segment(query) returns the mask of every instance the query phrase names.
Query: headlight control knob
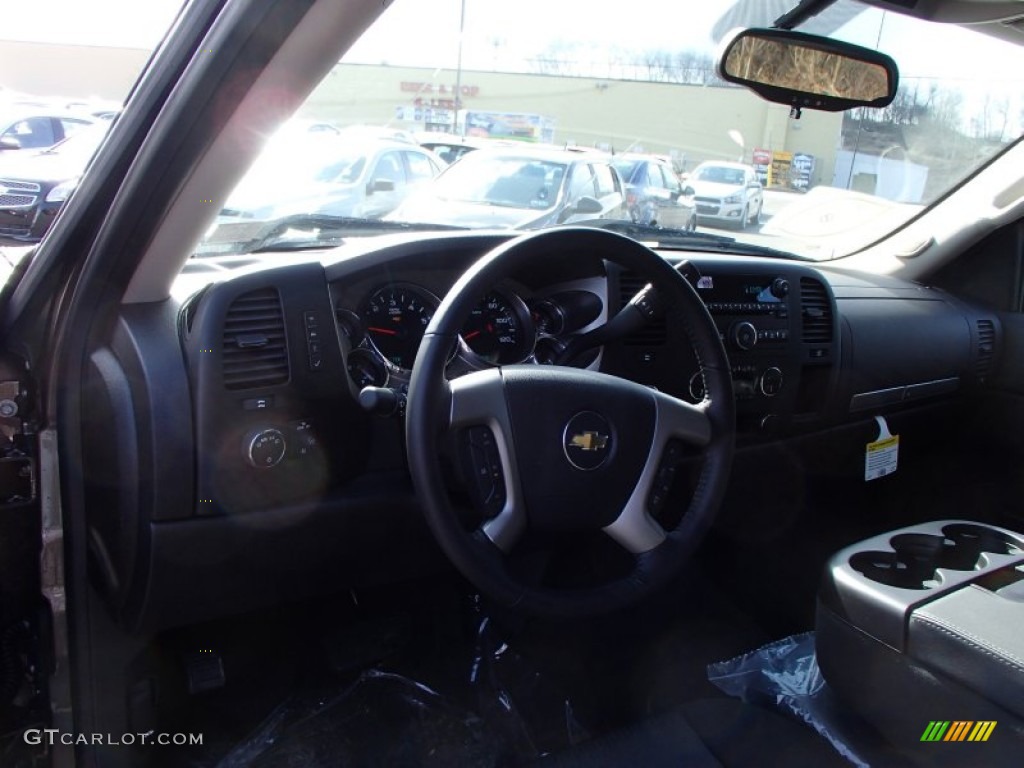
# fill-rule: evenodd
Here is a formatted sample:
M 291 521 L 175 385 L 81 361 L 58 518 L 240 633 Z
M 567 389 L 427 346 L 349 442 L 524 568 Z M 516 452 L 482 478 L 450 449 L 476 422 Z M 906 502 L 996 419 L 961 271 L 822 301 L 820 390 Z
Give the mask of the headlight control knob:
M 260 428 L 248 433 L 243 442 L 243 453 L 246 460 L 251 466 L 260 469 L 269 469 L 280 463 L 285 456 L 286 448 L 285 438 L 281 431 L 275 428 Z
M 757 342 L 757 329 L 752 323 L 745 321 L 741 321 L 732 326 L 731 331 L 731 337 L 732 341 L 736 347 L 742 350 L 749 350 L 755 346 Z

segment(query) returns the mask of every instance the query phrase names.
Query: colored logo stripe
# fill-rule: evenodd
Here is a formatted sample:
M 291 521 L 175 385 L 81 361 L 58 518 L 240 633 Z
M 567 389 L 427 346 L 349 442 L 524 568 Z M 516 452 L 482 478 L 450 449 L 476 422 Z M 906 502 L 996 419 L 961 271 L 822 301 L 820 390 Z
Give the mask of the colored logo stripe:
M 997 721 L 979 721 L 969 735 L 968 740 L 971 741 L 983 742 L 988 740 L 994 730 Z
M 963 741 L 966 737 L 970 728 L 974 725 L 973 721 L 954 721 L 946 735 L 943 741 Z
M 988 740 L 995 728 L 997 721 L 930 721 L 920 739 L 923 742 L 961 742 L 966 741 L 983 742 Z

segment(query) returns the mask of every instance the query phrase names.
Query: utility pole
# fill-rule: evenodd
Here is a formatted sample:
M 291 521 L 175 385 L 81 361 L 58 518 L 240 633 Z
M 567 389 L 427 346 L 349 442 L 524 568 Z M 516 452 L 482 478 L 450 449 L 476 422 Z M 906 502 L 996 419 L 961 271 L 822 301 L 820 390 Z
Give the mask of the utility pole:
M 461 0 L 461 7 L 459 29 L 455 92 L 454 106 L 455 104 L 453 132 L 461 135 L 465 135 L 465 122 L 463 121 L 461 129 L 459 126 L 459 115 L 462 105 L 462 55 L 466 0 Z

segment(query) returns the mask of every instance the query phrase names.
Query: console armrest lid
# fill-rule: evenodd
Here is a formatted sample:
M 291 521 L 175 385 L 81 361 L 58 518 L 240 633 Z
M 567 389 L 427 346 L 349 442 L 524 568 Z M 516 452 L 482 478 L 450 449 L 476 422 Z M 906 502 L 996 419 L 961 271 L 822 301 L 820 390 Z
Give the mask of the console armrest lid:
M 969 585 L 916 608 L 910 616 L 907 654 L 923 665 L 956 681 L 1024 719 L 1024 603 L 1007 598 L 975 585 Z

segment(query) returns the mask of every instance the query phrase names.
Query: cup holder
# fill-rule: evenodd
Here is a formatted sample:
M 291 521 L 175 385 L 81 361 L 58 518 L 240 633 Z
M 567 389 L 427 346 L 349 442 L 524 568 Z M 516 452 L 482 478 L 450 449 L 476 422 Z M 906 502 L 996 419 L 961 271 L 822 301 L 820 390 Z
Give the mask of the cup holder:
M 927 534 L 902 534 L 890 538 L 891 546 L 898 552 L 905 552 L 907 555 L 923 561 L 933 570 L 937 568 L 966 571 L 975 570 L 978 565 L 981 550 L 971 544 L 971 540 Z
M 850 559 L 850 566 L 870 580 L 882 584 L 907 589 L 924 590 L 932 587 L 935 580 L 935 569 L 928 559 L 915 557 L 899 552 L 866 551 L 854 554 Z
M 894 536 L 888 541 L 894 551 L 872 551 L 858 552 L 850 557 L 849 566 L 862 574 L 871 581 L 905 589 L 925 590 L 937 586 L 942 582 L 937 570 L 975 571 L 984 566 L 983 554 L 1021 555 L 1024 551 L 1019 541 L 997 530 L 973 524 L 957 523 L 943 527 L 941 536 L 922 533 L 905 533 Z
M 946 538 L 954 542 L 956 547 L 975 553 L 975 562 L 980 553 L 986 553 L 1017 556 L 1023 553 L 1018 541 L 1000 531 L 977 525 L 961 523 L 946 525 L 942 530 Z

